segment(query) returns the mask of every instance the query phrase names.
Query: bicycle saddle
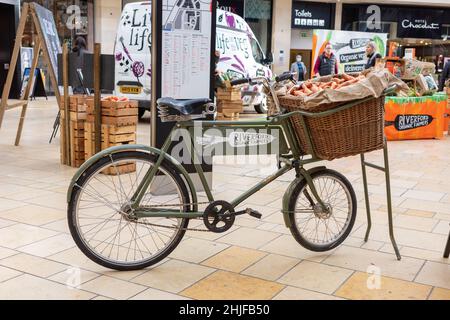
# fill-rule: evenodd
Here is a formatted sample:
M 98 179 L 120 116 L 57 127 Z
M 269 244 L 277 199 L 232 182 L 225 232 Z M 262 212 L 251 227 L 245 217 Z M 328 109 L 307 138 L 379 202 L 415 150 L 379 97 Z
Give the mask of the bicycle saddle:
M 171 98 L 164 97 L 157 100 L 158 106 L 166 106 L 178 112 L 183 115 L 189 115 L 199 113 L 203 110 L 201 109 L 205 104 L 213 102 L 207 98 L 200 99 L 182 100 L 178 100 Z

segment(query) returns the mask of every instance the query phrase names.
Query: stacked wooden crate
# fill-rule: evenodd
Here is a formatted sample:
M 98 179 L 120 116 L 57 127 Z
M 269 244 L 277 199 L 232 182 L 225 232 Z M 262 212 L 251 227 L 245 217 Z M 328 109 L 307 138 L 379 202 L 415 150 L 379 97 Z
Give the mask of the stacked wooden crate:
M 134 101 L 117 101 L 103 100 L 101 103 L 101 151 L 110 147 L 131 144 L 136 144 L 136 136 L 138 120 L 138 104 Z M 88 159 L 95 154 L 95 128 L 94 99 L 87 99 L 87 119 L 85 125 L 85 139 L 84 143 L 85 151 L 85 158 Z M 124 163 L 116 168 L 111 168 L 102 172 L 109 175 L 121 174 L 134 172 L 136 169 L 136 163 Z
M 243 110 L 243 106 L 241 98 L 241 92 L 240 88 L 237 88 L 229 86 L 224 88 L 218 88 L 217 95 L 217 101 L 218 113 L 217 120 L 239 120 L 239 115 Z
M 61 134 L 61 163 L 68 165 L 70 160 L 70 165 L 73 167 L 80 167 L 85 161 L 84 139 L 85 129 L 85 124 L 87 116 L 87 108 L 86 101 L 87 97 L 83 95 L 74 95 L 69 97 L 69 117 L 70 121 L 69 126 L 69 131 L 70 141 L 68 142 L 70 146 L 70 154 L 66 154 L 66 137 L 65 133 L 66 127 L 66 116 L 64 110 L 64 103 L 61 104 L 60 130 Z M 60 101 L 64 101 L 64 97 L 62 96 Z
M 448 133 L 450 136 L 450 87 L 448 87 L 445 89 L 448 97 L 446 117 L 448 125 Z

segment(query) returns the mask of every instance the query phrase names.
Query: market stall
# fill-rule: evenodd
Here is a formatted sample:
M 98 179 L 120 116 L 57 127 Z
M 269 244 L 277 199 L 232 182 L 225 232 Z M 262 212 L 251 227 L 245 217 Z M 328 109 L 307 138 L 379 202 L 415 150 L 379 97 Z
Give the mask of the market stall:
M 435 94 L 431 96 L 413 97 L 386 97 L 385 108 L 385 132 L 388 140 L 402 140 L 443 138 L 444 131 L 448 131 L 448 121 L 446 116 L 447 110 L 447 96 L 444 94 Z
M 437 85 L 435 79 L 435 64 L 423 62 L 413 59 L 385 58 L 382 63 L 391 73 L 400 78 L 409 85 L 409 92 L 398 96 L 386 98 L 385 113 L 385 119 L 386 123 L 385 132 L 388 140 L 430 139 L 437 138 L 442 138 L 448 130 L 448 114 L 450 114 L 447 102 L 448 99 L 446 93 L 437 93 Z

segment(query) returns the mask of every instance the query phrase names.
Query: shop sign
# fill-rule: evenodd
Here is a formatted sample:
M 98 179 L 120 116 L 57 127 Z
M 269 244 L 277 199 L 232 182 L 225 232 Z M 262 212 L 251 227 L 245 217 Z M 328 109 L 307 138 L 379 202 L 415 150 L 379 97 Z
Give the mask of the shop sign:
M 397 36 L 400 38 L 427 38 L 440 39 L 442 34 L 442 27 L 440 14 L 444 13 L 439 10 L 426 10 L 408 9 L 399 11 L 398 20 Z
M 398 115 L 395 120 L 395 128 L 399 131 L 405 131 L 423 127 L 425 127 L 431 124 L 434 120 L 432 116 L 428 115 Z
M 309 3 L 303 2 L 293 1 L 292 10 L 292 28 L 311 29 L 332 29 L 331 22 L 332 5 L 324 3 Z
M 244 0 L 218 0 L 217 3 L 217 9 L 223 10 L 232 13 L 239 15 L 240 17 L 244 17 L 244 11 L 245 7 Z
M 327 43 L 331 43 L 333 47 L 333 51 L 337 58 L 339 67 L 339 72 L 352 73 L 360 72 L 364 70 L 368 59 L 365 52 L 365 46 L 370 42 L 374 42 L 377 51 L 383 58 L 386 54 L 386 50 L 387 34 L 381 33 L 356 32 L 350 31 L 325 30 L 313 30 L 313 61 L 316 61 L 319 55 L 322 54 Z

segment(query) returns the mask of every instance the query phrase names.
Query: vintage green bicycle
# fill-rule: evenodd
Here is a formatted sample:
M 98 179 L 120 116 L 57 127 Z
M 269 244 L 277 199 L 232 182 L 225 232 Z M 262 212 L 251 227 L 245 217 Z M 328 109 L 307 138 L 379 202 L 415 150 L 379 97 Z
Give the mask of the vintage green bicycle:
M 158 102 L 161 120 L 177 123 L 161 149 L 140 145 L 125 145 L 104 150 L 87 161 L 74 176 L 68 192 L 68 221 L 71 233 L 77 245 L 88 258 L 105 267 L 120 270 L 134 270 L 154 265 L 170 254 L 181 241 L 187 230 L 200 230 L 188 228 L 189 221 L 194 219 L 203 221 L 202 231 L 221 233 L 228 231 L 233 225 L 237 216 L 246 215 L 261 219 L 262 214 L 250 208 L 236 210 L 240 205 L 257 192 L 288 172 L 295 170 L 296 177 L 284 193 L 282 208 L 285 223 L 299 244 L 312 251 L 328 251 L 340 245 L 350 233 L 354 224 L 357 210 L 356 196 L 351 184 L 342 174 L 322 166 L 307 170 L 303 166 L 322 160 L 314 156 L 305 156 L 300 148 L 290 119 L 294 116 L 312 116 L 306 112 L 296 111 L 250 121 L 222 121 L 198 120 L 216 112 L 215 106 L 207 99 L 180 101 L 163 97 Z M 200 162 L 198 149 L 204 150 L 212 147 L 230 148 L 240 154 L 277 154 L 280 169 L 232 201 L 214 198 Z M 174 135 L 179 130 L 189 133 L 184 142 L 192 147 L 189 156 L 207 198 L 206 202 L 199 202 L 196 188 L 190 175 L 181 162 L 169 153 Z M 273 81 L 261 77 L 251 81 L 262 83 L 269 90 L 275 104 L 279 105 L 274 86 L 285 81 L 291 81 L 293 74 L 284 74 Z M 132 165 L 132 170 L 122 174 L 120 167 Z M 244 79 L 231 83 L 237 85 L 250 80 Z

